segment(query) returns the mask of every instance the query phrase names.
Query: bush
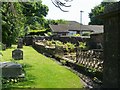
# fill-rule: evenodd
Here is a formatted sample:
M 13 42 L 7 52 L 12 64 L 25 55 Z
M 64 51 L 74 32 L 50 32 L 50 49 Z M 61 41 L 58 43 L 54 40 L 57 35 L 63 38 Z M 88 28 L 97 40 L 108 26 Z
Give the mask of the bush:
M 60 41 L 55 41 L 56 46 L 61 46 L 62 48 L 64 44 Z
M 77 37 L 78 36 L 82 36 L 79 34 L 75 34 L 73 35 Z
M 46 45 L 49 46 L 53 45 L 52 44 L 52 41 L 46 41 Z
M 71 43 L 67 42 L 64 46 L 65 46 L 67 52 L 68 51 L 69 52 L 74 51 L 75 47 L 75 45 Z
M 87 49 L 86 42 L 79 42 L 79 47 L 82 49 Z
M 29 31 L 29 35 L 39 35 L 44 36 L 44 33 L 46 33 L 46 29 L 41 29 L 43 30 L 31 30 Z

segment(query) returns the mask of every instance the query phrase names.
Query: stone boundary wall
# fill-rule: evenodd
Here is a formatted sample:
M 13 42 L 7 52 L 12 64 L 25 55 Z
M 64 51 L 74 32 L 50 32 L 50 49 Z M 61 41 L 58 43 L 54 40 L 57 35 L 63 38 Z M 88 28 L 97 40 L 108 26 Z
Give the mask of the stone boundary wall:
M 48 37 L 44 36 L 46 37 L 40 36 L 36 37 L 34 37 L 34 39 L 39 40 L 45 40 L 43 39 L 48 40 L 58 40 L 64 43 L 69 42 L 74 43 L 74 44 L 78 42 L 79 41 L 80 42 L 86 40 L 90 40 L 88 39 L 83 39 L 80 37 L 76 37 L 64 36 L 58 37 L 56 36 L 52 37 Z
M 25 36 L 23 39 L 24 44 L 28 46 L 28 45 L 32 45 L 33 41 L 44 40 L 44 39 L 47 40 L 58 40 L 64 43 L 69 42 L 73 43 L 74 44 L 78 43 L 78 40 L 80 42 L 85 41 L 86 42 L 90 41 L 90 38 L 86 38 L 76 37 L 71 37 L 67 36 L 63 37 L 57 37 L 56 35 L 56 37 L 42 36 Z

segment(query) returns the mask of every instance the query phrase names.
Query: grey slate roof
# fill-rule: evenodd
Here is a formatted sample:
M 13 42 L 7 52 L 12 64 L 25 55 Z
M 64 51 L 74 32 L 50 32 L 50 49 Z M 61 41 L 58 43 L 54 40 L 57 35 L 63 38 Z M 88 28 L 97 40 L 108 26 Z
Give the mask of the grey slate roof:
M 103 33 L 104 32 L 103 29 L 103 25 L 81 25 L 81 30 L 89 30 L 93 32 L 94 33 Z
M 68 32 L 68 27 L 66 25 L 62 24 L 60 25 L 49 25 L 53 32 Z
M 53 32 L 63 32 L 76 31 L 90 31 L 94 33 L 103 33 L 103 25 L 80 25 L 78 22 L 74 21 L 69 21 L 65 24 L 51 25 L 49 25 Z

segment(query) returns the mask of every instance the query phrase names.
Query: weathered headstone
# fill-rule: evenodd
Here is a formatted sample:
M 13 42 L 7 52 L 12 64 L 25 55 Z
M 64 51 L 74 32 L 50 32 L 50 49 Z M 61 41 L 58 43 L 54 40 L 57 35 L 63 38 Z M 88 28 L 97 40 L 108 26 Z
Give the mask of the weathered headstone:
M 18 44 L 17 48 L 23 48 L 23 39 L 21 38 L 18 39 Z
M 12 62 L 0 62 L 0 68 L 2 71 L 2 77 L 5 78 L 15 78 L 24 77 L 24 72 L 21 64 L 16 63 Z
M 24 59 L 23 58 L 23 51 L 19 49 L 14 49 L 16 50 L 12 51 L 12 58 L 16 60 Z

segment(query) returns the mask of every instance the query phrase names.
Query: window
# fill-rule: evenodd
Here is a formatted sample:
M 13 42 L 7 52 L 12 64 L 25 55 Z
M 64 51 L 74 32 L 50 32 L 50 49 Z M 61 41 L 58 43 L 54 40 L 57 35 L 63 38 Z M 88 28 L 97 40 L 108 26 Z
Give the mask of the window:
M 75 35 L 76 33 L 76 31 L 69 31 L 68 35 L 71 36 Z

